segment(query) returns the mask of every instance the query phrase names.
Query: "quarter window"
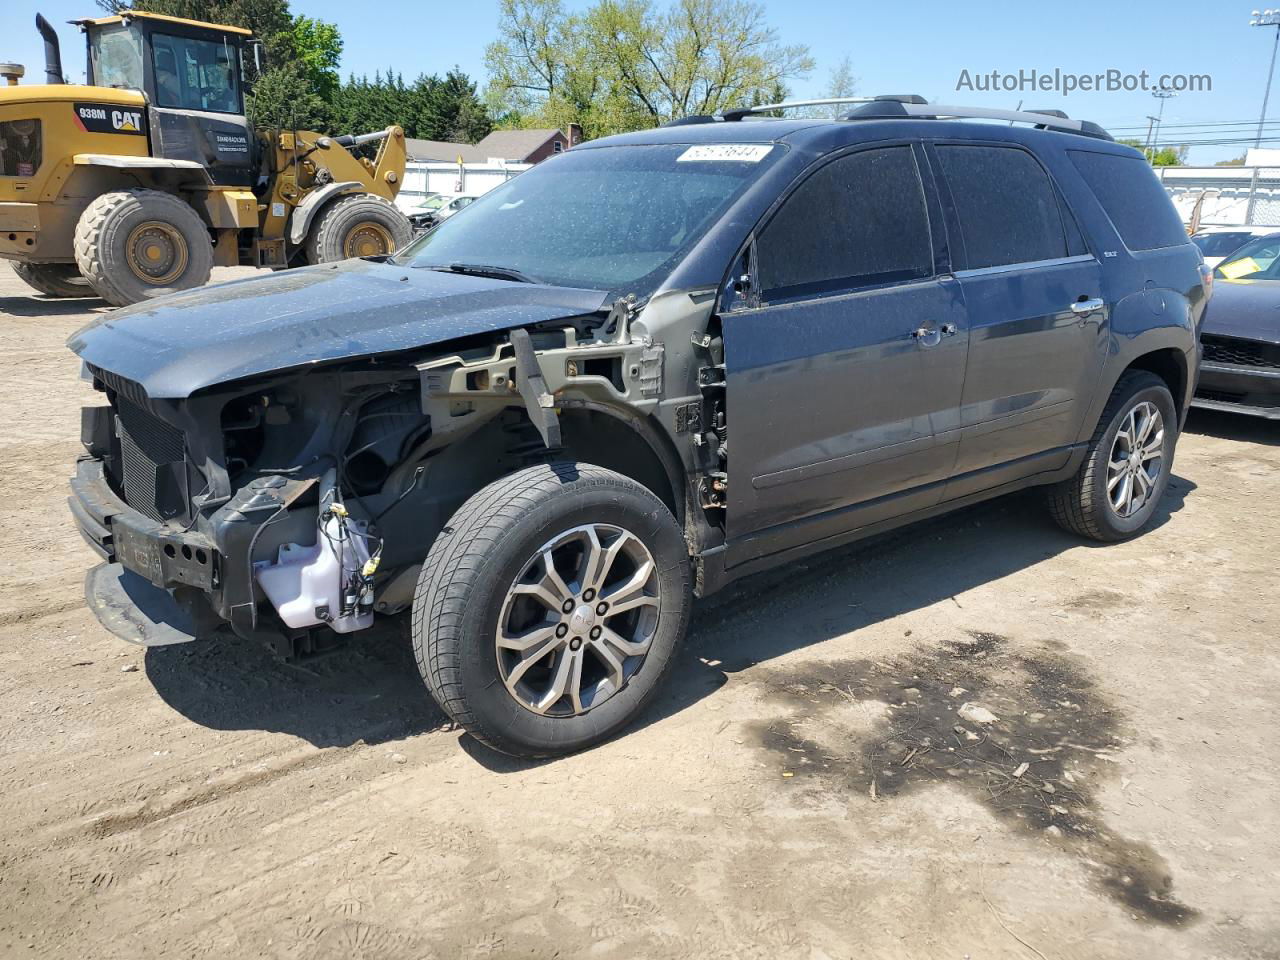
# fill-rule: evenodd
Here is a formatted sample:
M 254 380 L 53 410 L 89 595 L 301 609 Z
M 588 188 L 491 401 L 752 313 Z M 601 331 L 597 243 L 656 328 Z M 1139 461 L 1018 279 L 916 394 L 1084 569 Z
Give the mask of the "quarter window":
M 973 269 L 1061 258 L 1068 255 L 1066 235 L 1055 188 L 1040 164 L 1028 153 L 1017 148 L 970 145 L 938 145 L 937 151 L 958 217 L 962 246 L 956 261 L 957 269 Z
M 1138 251 L 1178 245 L 1187 242 L 1187 235 L 1180 218 L 1163 187 L 1148 163 L 1140 157 L 1069 150 L 1072 161 L 1096 196 L 1128 249 Z
M 910 146 L 865 150 L 827 163 L 798 186 L 763 230 L 757 242 L 758 267 L 763 300 L 770 302 L 870 285 L 918 279 L 932 275 L 932 250 L 927 212 L 918 169 Z

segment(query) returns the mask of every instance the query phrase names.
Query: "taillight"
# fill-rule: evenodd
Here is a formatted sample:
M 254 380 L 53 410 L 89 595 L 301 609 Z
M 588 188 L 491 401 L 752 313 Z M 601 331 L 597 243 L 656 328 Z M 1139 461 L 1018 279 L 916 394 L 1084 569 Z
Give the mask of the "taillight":
M 1199 268 L 1206 301 L 1212 296 L 1214 280 L 1212 268 L 1201 262 Z

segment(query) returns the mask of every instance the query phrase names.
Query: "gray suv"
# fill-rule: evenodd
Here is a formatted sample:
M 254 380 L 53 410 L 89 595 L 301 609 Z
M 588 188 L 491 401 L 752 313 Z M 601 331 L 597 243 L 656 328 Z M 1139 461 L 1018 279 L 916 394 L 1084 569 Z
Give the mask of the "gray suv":
M 576 146 L 487 194 L 394 257 L 353 260 L 181 293 L 109 313 L 69 341 L 106 404 L 87 408 L 70 509 L 103 562 L 87 578 L 87 600 L 107 628 L 144 645 L 194 640 L 225 627 L 295 656 L 409 610 L 421 678 L 444 710 L 479 740 L 514 755 L 547 756 L 583 748 L 615 733 L 647 704 L 674 663 L 693 601 L 744 575 L 1019 488 L 1044 486 L 1052 515 L 1072 532 L 1106 542 L 1133 536 L 1148 523 L 1165 487 L 1198 366 L 1198 327 L 1210 287 L 1202 260 L 1145 160 L 1094 125 L 1057 114 L 932 106 L 913 96 L 860 102 L 838 120 L 761 119 L 776 106 L 701 118 Z

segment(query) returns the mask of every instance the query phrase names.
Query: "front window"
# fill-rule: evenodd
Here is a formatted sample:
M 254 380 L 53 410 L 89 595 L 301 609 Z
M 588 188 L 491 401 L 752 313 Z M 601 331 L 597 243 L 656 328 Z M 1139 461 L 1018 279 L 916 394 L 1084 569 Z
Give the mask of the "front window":
M 21 119 L 7 122 L 0 122 L 0 176 L 13 177 L 33 177 L 41 162 L 41 140 L 42 128 L 40 119 Z
M 650 287 L 710 228 L 732 201 L 782 153 L 781 147 L 760 144 L 705 145 L 671 144 L 574 149 L 536 166 L 473 201 L 466 216 L 448 219 L 407 248 L 396 260 L 418 267 L 443 267 L 456 263 L 504 267 L 543 283 L 621 292 Z
M 159 106 L 189 110 L 240 113 L 240 95 L 236 68 L 237 48 L 229 43 L 193 39 L 156 33 L 151 39 L 156 88 L 156 101 Z
M 144 89 L 142 42 L 139 30 L 120 25 L 95 29 L 90 36 L 89 51 L 92 85 L 104 87 L 140 90 Z
M 1280 280 L 1280 236 L 1271 236 L 1258 238 L 1234 251 L 1231 255 L 1214 270 L 1216 277 L 1229 280 Z

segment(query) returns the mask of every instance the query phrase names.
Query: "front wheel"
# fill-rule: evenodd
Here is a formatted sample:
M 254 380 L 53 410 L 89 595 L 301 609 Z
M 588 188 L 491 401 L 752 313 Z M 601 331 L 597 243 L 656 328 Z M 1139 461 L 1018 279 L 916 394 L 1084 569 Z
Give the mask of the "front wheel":
M 391 203 L 378 196 L 370 194 L 351 194 L 333 201 L 319 216 L 311 228 L 306 245 L 306 258 L 311 265 L 358 257 L 390 255 L 408 244 L 412 236 L 412 229 L 406 216 Z
M 612 471 L 586 464 L 560 463 L 529 468 L 491 483 L 468 500 L 451 519 L 430 550 L 416 588 L 412 635 L 419 668 L 427 687 L 446 713 L 476 738 L 503 752 L 528 757 L 552 756 L 581 749 L 612 736 L 645 707 L 668 672 L 687 625 L 691 599 L 688 551 L 679 526 L 665 505 L 646 488 Z
M 1049 501 L 1052 514 L 1061 526 L 1084 537 L 1106 542 L 1119 541 L 1135 535 L 1148 525 L 1169 481 L 1178 433 L 1176 406 L 1165 382 L 1147 371 L 1130 371 L 1122 376 L 1113 391 L 1089 445 L 1087 455 L 1076 475 L 1050 489 Z

